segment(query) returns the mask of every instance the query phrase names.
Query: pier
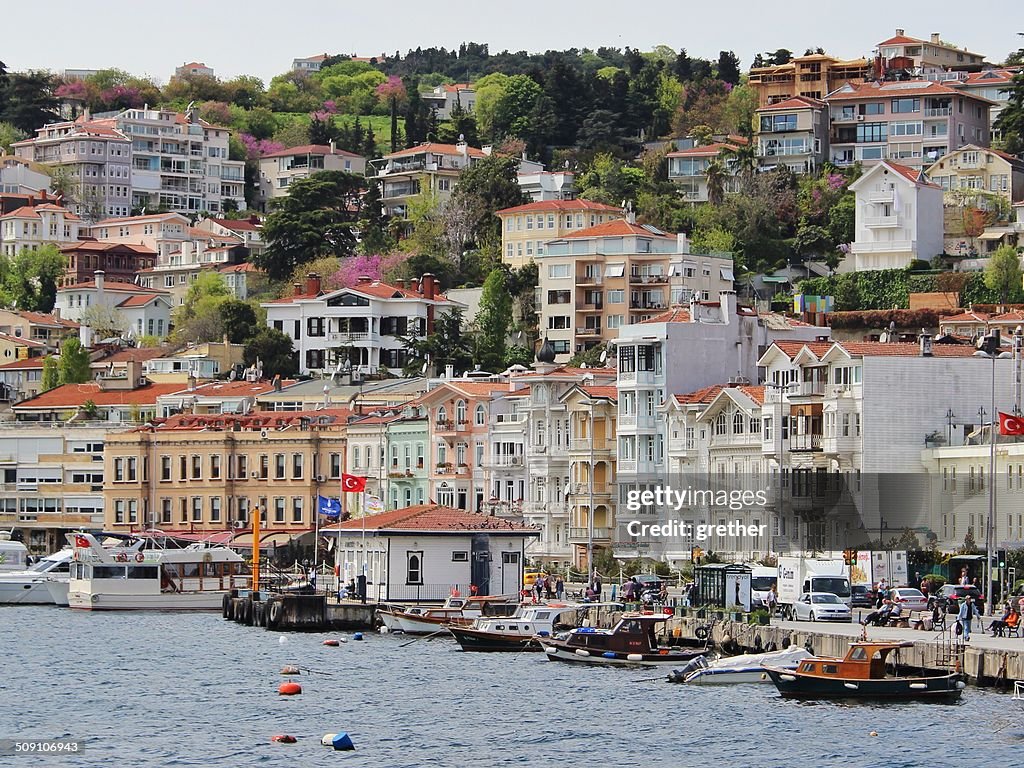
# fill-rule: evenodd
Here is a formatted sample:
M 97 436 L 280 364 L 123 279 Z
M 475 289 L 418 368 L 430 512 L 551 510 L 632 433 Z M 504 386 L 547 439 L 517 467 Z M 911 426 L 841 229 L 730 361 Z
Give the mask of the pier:
M 291 594 L 238 591 L 234 594 L 224 596 L 223 617 L 248 626 L 259 626 L 276 631 L 366 630 L 375 628 L 376 623 L 376 608 L 374 604 L 364 604 L 354 601 L 331 602 L 325 594 Z

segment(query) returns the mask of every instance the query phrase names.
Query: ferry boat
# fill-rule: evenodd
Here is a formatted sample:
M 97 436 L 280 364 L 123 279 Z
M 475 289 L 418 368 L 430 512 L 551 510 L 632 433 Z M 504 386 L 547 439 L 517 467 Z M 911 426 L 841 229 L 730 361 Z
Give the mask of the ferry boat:
M 620 611 L 625 607 L 620 603 L 584 603 L 578 604 L 551 602 L 521 604 L 513 615 L 504 617 L 480 617 L 469 626 L 450 625 L 448 629 L 464 651 L 500 652 L 507 651 L 541 650 L 541 645 L 535 639 L 552 636 L 559 627 L 564 629 L 600 623 L 602 612 Z
M 708 662 L 705 657 L 697 657 L 684 668 L 672 671 L 668 676 L 668 682 L 709 685 L 760 683 L 771 682 L 764 667 L 768 665 L 782 669 L 795 669 L 803 660 L 814 656 L 803 647 L 791 647 L 785 650 L 756 654 L 746 654 L 722 658 Z
M 517 596 L 499 595 L 497 596 L 474 596 L 470 597 L 450 596 L 441 607 L 411 606 L 402 611 L 391 613 L 390 618 L 395 625 L 389 628 L 409 634 L 430 634 L 445 630 L 447 625 L 459 625 L 468 626 L 476 619 L 482 616 L 511 615 L 517 607 Z
M 609 630 L 581 627 L 564 634 L 540 640 L 548 660 L 608 666 L 659 666 L 684 663 L 706 652 L 701 650 L 687 650 L 659 646 L 655 636 L 655 625 L 668 620 L 669 615 L 646 613 L 625 613 L 615 626 Z
M 960 698 L 965 685 L 962 675 L 956 672 L 924 677 L 887 674 L 886 663 L 888 656 L 899 649 L 913 647 L 914 642 L 855 641 L 844 658 L 817 657 L 803 660 L 794 671 L 767 666 L 765 670 L 783 697 L 809 699 L 848 698 L 883 700 L 951 701 Z
M 131 547 L 104 548 L 92 534 L 67 534 L 73 550 L 68 596 L 70 608 L 93 610 L 120 610 L 143 609 L 166 610 L 221 610 L 223 597 L 233 589 L 248 588 L 250 581 L 247 565 L 241 555 L 228 548 L 197 543 L 181 549 L 155 549 L 141 550 Z

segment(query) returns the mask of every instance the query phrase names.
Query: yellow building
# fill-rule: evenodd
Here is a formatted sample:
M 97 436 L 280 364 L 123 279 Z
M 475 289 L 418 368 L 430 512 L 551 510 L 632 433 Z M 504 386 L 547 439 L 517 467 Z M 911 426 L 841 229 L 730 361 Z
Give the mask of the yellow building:
M 545 242 L 557 239 L 583 229 L 621 217 L 622 210 L 613 206 L 581 199 L 539 201 L 497 211 L 496 214 L 502 222 L 502 261 L 512 268 L 520 268 L 542 254 Z
M 262 510 L 262 545 L 282 545 L 314 528 L 317 496 L 338 498 L 344 459 L 347 409 L 333 409 L 286 413 L 254 413 L 246 415 L 177 415 L 158 425 L 106 436 L 104 456 L 104 521 L 107 530 L 126 532 L 155 528 L 171 533 L 230 533 L 243 540 L 254 508 Z
M 981 197 L 980 193 L 990 193 L 1003 198 L 1008 202 L 1015 202 L 1024 199 L 1024 161 L 1001 151 L 969 144 L 942 156 L 926 170 L 927 175 L 945 191 L 945 205 L 961 204 L 965 199 Z
M 749 74 L 748 84 L 758 93 L 760 108 L 798 96 L 821 100 L 834 90 L 847 82 L 862 83 L 873 76 L 873 66 L 869 59 L 841 60 L 826 54 L 812 54 L 795 57 L 786 64 L 752 68 Z

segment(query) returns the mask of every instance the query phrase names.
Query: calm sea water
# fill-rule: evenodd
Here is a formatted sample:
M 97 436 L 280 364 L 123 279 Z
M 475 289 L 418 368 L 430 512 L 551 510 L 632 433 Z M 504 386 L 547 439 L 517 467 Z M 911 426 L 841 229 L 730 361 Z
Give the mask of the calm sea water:
M 623 766 L 859 766 L 992 765 L 1024 750 L 1024 705 L 1005 694 L 970 688 L 959 705 L 798 703 L 781 700 L 771 685 L 695 689 L 651 680 L 657 671 L 585 669 L 545 661 L 541 654 L 465 654 L 451 640 L 423 640 L 401 649 L 408 636 L 371 634 L 336 648 L 321 646 L 322 639 L 343 634 L 279 634 L 223 621 L 218 615 L 94 614 L 47 607 L 1 608 L 3 661 L 0 738 L 88 738 L 82 756 L 0 758 L 4 766 L 306 766 L 532 766 L 536 765 Z M 290 698 L 277 695 L 280 666 L 292 663 L 322 672 L 299 678 L 304 694 Z M 323 733 L 349 731 L 357 751 L 337 754 L 318 743 Z M 298 744 L 282 745 L 268 741 L 277 732 L 296 735 Z

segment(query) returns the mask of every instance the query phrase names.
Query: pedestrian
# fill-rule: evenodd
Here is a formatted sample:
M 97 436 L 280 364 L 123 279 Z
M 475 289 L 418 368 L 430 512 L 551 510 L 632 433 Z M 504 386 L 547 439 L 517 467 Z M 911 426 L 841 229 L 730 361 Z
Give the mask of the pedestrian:
M 545 581 L 545 577 L 539 574 L 534 584 L 534 590 L 536 594 L 536 600 L 539 602 L 542 598 L 543 590 Z
M 972 621 L 976 611 L 974 602 L 969 595 L 965 595 L 961 600 L 958 615 L 958 622 L 963 626 L 963 634 L 965 643 L 970 641 Z
M 556 577 L 555 588 L 556 598 L 560 601 L 564 600 L 565 591 L 565 587 L 563 577 L 560 575 Z
M 765 604 L 770 617 L 774 616 L 778 605 L 777 594 L 777 583 L 773 583 L 766 596 Z
M 365 605 L 367 601 L 367 578 L 365 574 L 360 574 L 357 578 L 357 590 L 361 603 Z
M 961 573 L 959 581 L 959 585 L 964 586 L 969 585 L 970 581 L 968 576 L 968 572 L 966 567 L 962 567 Z
M 593 580 L 592 578 L 593 587 L 597 600 L 601 600 L 602 588 L 602 584 L 601 577 L 596 568 L 594 568 L 593 573 Z
M 554 597 L 554 587 L 555 589 L 554 579 L 552 575 L 545 576 L 545 586 L 546 598 L 551 601 Z

